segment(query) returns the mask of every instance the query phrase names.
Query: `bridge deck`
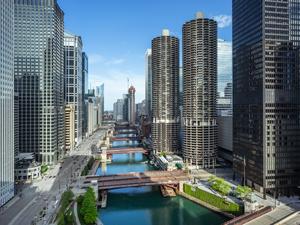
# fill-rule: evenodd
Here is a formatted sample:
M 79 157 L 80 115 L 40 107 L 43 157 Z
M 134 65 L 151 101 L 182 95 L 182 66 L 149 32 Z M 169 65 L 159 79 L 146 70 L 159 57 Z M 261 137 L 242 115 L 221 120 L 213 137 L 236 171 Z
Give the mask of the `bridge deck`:
M 106 151 L 107 155 L 119 154 L 123 154 L 138 153 L 144 153 L 144 154 L 148 153 L 148 150 L 147 150 L 143 148 L 119 148 L 117 149 L 110 149 Z
M 139 140 L 139 138 L 137 137 L 113 137 L 109 140 L 114 141 L 130 141 Z
M 134 187 L 147 186 L 151 186 L 171 184 L 177 184 L 181 181 L 187 180 L 189 176 L 182 171 L 148 171 L 143 173 L 135 173 L 121 174 L 101 176 L 87 176 L 85 183 L 89 183 L 92 180 L 98 180 L 99 190 L 117 189 L 121 188 Z

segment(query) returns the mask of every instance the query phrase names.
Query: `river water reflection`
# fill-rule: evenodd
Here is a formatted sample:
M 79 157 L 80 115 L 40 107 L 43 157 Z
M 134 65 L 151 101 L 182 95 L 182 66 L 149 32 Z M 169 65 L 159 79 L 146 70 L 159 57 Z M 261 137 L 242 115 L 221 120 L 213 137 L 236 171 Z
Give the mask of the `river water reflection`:
M 105 225 L 219 225 L 226 221 L 226 218 L 188 200 L 181 197 L 167 198 L 162 197 L 158 187 L 144 187 L 140 188 L 129 188 L 109 191 L 108 196 L 107 208 L 99 210 L 99 216 L 104 224 Z M 154 169 L 148 162 L 147 158 L 140 153 L 136 154 L 126 155 L 114 155 L 110 164 L 102 164 L 97 171 L 97 175 L 137 172 L 149 171 Z M 138 145 L 138 142 L 115 142 L 112 147 L 125 147 Z

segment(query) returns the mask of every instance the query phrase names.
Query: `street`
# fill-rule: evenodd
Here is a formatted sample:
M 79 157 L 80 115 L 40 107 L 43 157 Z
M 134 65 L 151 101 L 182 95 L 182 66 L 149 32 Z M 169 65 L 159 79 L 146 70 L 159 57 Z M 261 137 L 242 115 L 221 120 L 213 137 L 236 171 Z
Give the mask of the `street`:
M 44 178 L 40 179 L 29 185 L 25 185 L 20 193 L 9 203 L 0 210 L 0 217 L 1 225 L 14 225 L 49 224 L 55 215 L 61 195 L 73 182 L 73 180 L 79 176 L 83 168 L 86 164 L 91 154 L 91 146 L 97 143 L 101 137 L 105 134 L 106 130 L 99 130 L 93 135 L 85 140 L 72 152 L 64 158 L 63 163 L 59 163 L 50 170 Z

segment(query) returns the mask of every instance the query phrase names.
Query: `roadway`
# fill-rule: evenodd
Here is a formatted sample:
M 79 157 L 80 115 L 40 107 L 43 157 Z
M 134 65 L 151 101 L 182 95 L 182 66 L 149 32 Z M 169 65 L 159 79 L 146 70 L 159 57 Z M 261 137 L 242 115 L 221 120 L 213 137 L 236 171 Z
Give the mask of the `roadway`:
M 86 139 L 70 154 L 66 156 L 62 164 L 60 163 L 52 168 L 45 177 L 34 182 L 33 184 L 22 186 L 22 191 L 12 201 L 5 206 L 1 208 L 0 220 L 2 225 L 20 225 L 43 224 L 48 224 L 55 214 L 61 194 L 76 180 L 91 154 L 91 146 L 95 144 L 99 141 L 100 137 L 104 135 L 106 131 L 104 130 L 100 130 L 90 137 Z M 44 211 L 46 215 L 43 219 L 39 219 L 39 212 Z

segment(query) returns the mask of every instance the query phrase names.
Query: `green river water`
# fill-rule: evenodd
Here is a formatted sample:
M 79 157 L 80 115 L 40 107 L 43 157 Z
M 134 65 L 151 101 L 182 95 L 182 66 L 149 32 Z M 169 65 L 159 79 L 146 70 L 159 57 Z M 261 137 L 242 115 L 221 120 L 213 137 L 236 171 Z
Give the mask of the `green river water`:
M 228 219 L 182 197 L 167 198 L 163 198 L 158 187 L 143 187 L 141 188 L 129 188 L 109 191 L 108 196 L 107 208 L 99 210 L 99 217 L 105 225 L 220 225 Z M 141 172 L 150 170 L 154 170 L 145 157 L 141 154 L 135 154 L 131 155 L 114 155 L 111 164 L 102 164 L 97 171 L 97 175 L 112 174 L 132 172 Z M 124 147 L 129 146 L 127 142 L 115 142 L 112 147 Z M 130 146 L 138 145 L 136 143 L 131 143 Z

